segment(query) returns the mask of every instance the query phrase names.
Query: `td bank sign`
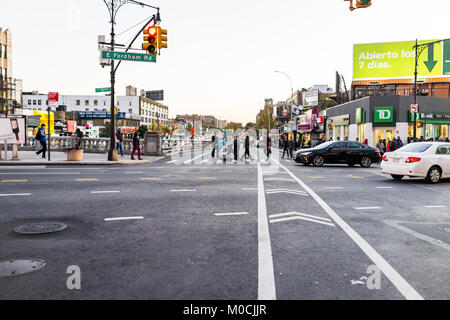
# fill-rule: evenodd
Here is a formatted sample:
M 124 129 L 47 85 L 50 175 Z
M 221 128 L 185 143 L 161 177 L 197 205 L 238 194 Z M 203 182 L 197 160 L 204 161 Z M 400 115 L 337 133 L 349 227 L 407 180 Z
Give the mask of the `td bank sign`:
M 387 106 L 383 107 L 375 107 L 374 110 L 374 123 L 393 123 L 394 121 L 394 110 L 393 106 Z

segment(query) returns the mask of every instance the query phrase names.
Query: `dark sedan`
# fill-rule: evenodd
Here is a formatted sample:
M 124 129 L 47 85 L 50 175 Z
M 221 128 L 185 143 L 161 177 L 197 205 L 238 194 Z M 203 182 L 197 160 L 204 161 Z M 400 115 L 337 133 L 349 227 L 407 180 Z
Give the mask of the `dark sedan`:
M 372 163 L 376 163 L 381 160 L 380 151 L 376 148 L 371 147 L 355 141 L 347 141 L 337 142 L 330 141 L 321 144 L 313 148 L 299 150 L 294 155 L 294 160 L 298 163 L 302 163 L 305 165 L 313 164 L 315 166 L 321 166 L 326 163 L 345 163 L 351 166 L 359 164 L 363 167 L 370 167 Z

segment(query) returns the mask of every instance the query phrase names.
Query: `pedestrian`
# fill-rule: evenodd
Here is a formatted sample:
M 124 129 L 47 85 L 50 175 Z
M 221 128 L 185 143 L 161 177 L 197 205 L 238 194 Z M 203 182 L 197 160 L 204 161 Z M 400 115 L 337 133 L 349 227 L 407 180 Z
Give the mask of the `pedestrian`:
M 306 145 L 307 148 L 311 148 L 312 144 L 311 146 L 311 140 L 309 139 Z
M 403 148 L 403 143 L 400 136 L 398 136 L 397 141 L 397 149 L 401 148 L 402 146 Z
M 381 155 L 385 154 L 384 153 L 384 145 L 382 139 L 379 139 L 379 141 L 376 146 L 376 149 L 377 147 L 380 151 Z
M 289 158 L 288 141 L 288 140 L 285 135 L 282 136 L 283 146 L 283 152 L 282 157 L 283 159 L 286 153 L 287 153 Z
M 398 149 L 397 146 L 397 142 L 395 137 L 394 137 L 390 144 L 390 152 L 392 152 Z
M 267 135 L 267 142 L 266 149 L 267 157 L 267 161 L 270 157 L 271 151 L 271 139 L 269 135 Z
M 247 160 L 247 156 L 251 159 L 250 153 L 249 148 L 250 150 L 250 144 L 249 137 L 247 134 L 244 141 L 244 145 L 245 153 L 244 152 L 245 161 Z
M 367 137 L 364 141 L 364 144 L 367 145 L 368 145 L 368 141 Z
M 346 136 L 344 139 L 344 141 L 348 141 L 348 137 Z
M 290 137 L 288 141 L 287 140 L 288 144 L 289 154 L 290 158 L 293 158 L 294 141 L 293 137 Z
M 46 159 L 46 155 L 45 157 L 47 146 L 46 147 L 47 139 L 45 128 L 46 127 L 45 124 L 42 124 L 41 127 L 38 128 L 37 133 L 35 137 L 35 140 L 40 142 L 40 143 L 42 147 L 43 148 L 36 152 L 37 157 L 39 158 L 39 154 L 42 153 L 42 158 Z
M 447 143 L 450 142 L 449 138 L 447 136 L 444 141 L 445 142 Z
M 226 137 L 223 137 L 222 141 L 220 142 L 220 146 L 222 150 L 222 155 L 224 164 L 226 161 L 227 154 L 226 143 Z
M 239 154 L 238 145 L 238 137 L 236 136 L 234 136 L 233 149 L 234 154 L 234 158 L 235 164 L 238 160 L 238 152 Z
M 133 145 L 131 157 L 131 160 L 135 160 L 134 158 L 134 154 L 137 149 L 138 152 L 138 159 L 141 160 L 142 160 L 141 157 L 140 140 L 139 139 L 137 129 L 134 133 L 133 138 Z
M 217 136 L 213 135 L 211 141 L 212 148 L 211 157 L 213 158 L 215 157 L 216 145 L 216 137 Z
M 386 139 L 383 139 L 384 148 L 384 152 L 387 152 L 387 144 Z
M 119 150 L 120 150 L 121 157 L 123 158 L 123 135 L 120 128 L 118 128 L 116 132 L 116 140 L 117 138 L 116 149 Z

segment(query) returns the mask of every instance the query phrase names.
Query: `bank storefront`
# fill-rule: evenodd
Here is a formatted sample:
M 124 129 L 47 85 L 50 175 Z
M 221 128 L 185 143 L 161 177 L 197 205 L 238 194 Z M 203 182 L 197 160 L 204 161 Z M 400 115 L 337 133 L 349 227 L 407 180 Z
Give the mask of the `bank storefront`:
M 330 121 L 327 127 L 327 137 L 336 140 L 344 140 L 348 136 L 348 140 L 364 142 L 366 138 L 370 146 L 375 146 L 380 139 L 389 142 L 395 137 L 400 137 L 404 143 L 407 141 L 408 137 L 413 138 L 414 120 L 410 110 L 410 106 L 413 102 L 413 97 L 409 96 L 372 96 L 350 102 L 327 109 L 327 114 Z M 450 137 L 450 99 L 445 98 L 425 97 L 418 97 L 419 110 L 416 131 L 417 138 L 423 137 L 427 139 L 431 138 L 444 140 Z

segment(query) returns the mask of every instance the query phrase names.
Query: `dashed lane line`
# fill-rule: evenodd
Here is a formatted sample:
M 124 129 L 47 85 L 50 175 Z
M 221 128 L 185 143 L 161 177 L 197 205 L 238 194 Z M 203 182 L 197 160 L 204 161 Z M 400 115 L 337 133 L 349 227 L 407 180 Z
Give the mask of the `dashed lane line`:
M 443 205 L 431 205 L 427 206 L 424 206 L 424 208 L 447 208 L 447 206 Z
M 91 191 L 91 194 L 101 194 L 116 193 L 120 193 L 120 191 Z
M 1 182 L 6 183 L 25 183 L 29 181 L 26 179 L 22 179 L 20 180 L 1 180 Z
M 247 215 L 251 213 L 247 212 L 234 212 L 232 213 L 216 213 L 213 215 L 218 216 L 230 216 L 243 215 Z
M 145 178 L 140 178 L 140 180 L 145 181 L 159 181 L 163 179 L 156 177 L 143 177 Z
M 77 182 L 86 182 L 95 181 L 99 181 L 99 179 L 98 179 L 92 178 L 94 179 L 76 179 Z
M 342 230 L 348 235 L 385 275 L 404 297 L 409 300 L 423 300 L 424 298 L 399 274 L 375 249 L 352 228 L 319 196 L 309 187 L 282 164 L 275 160 L 285 171 L 289 172 L 291 176 L 295 179 L 297 183 L 305 189 L 327 213 Z
M 194 189 L 182 189 L 178 190 L 170 190 L 170 192 L 195 192 L 198 190 Z
M 354 207 L 355 210 L 376 210 L 381 209 L 381 207 Z
M 30 193 L 19 193 L 17 194 L 0 194 L 0 197 L 17 196 L 29 196 L 32 194 Z
M 197 179 L 201 180 L 215 180 L 218 178 L 212 177 L 201 177 Z
M 103 220 L 107 222 L 110 221 L 114 221 L 131 220 L 140 220 L 145 218 L 142 216 L 136 216 L 134 217 L 124 217 L 110 218 L 106 218 Z

